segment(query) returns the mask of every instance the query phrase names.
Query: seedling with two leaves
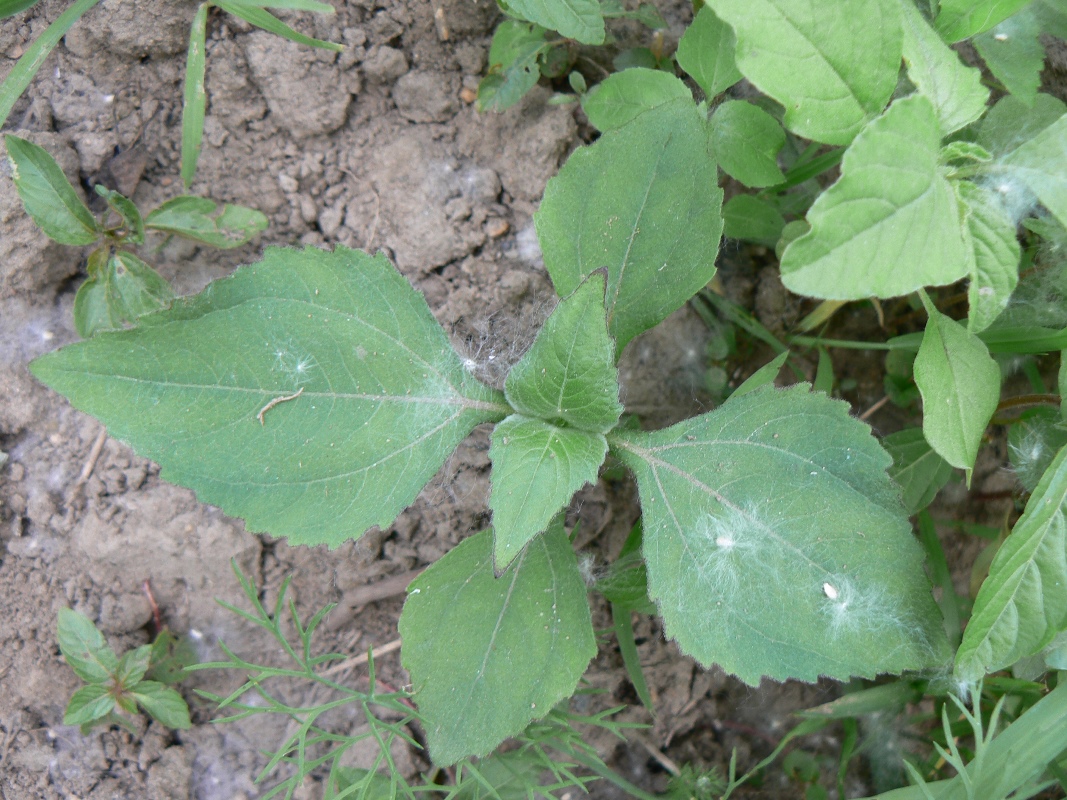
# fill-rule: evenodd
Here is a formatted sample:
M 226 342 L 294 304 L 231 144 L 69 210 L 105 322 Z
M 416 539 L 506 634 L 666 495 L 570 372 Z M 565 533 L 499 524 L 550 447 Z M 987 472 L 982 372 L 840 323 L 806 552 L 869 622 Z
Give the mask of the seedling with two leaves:
M 118 723 L 129 726 L 128 716 L 136 715 L 139 707 L 155 720 L 170 728 L 183 729 L 191 726 L 188 706 L 179 693 L 170 686 L 181 673 L 174 670 L 174 655 L 171 649 L 178 643 L 172 635 L 164 631 L 153 644 L 147 644 L 117 656 L 88 617 L 65 607 L 58 614 L 58 639 L 61 652 L 68 665 L 87 685 L 76 691 L 70 701 L 63 717 L 64 725 L 80 725 L 84 731 L 100 724 Z

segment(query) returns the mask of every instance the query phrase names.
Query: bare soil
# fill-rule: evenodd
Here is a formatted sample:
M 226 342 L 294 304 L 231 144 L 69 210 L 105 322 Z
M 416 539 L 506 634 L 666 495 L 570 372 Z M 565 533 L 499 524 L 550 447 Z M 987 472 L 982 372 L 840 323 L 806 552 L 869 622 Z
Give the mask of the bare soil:
M 321 650 L 357 655 L 395 640 L 402 596 L 366 602 L 365 587 L 430 564 L 467 535 L 487 525 L 488 431 L 476 430 L 396 524 L 337 549 L 295 547 L 245 532 L 242 523 L 158 478 L 158 470 L 31 378 L 26 365 L 33 357 L 74 340 L 71 303 L 84 274 L 84 253 L 50 243 L 25 217 L 8 174 L 0 170 L 0 449 L 10 456 L 0 472 L 0 792 L 2 798 L 258 798 L 264 789 L 253 780 L 284 731 L 256 719 L 220 727 L 209 724 L 214 711 L 190 689 L 229 693 L 239 678 L 205 671 L 182 686 L 193 708 L 194 728 L 177 733 L 143 721 L 136 733 L 117 728 L 84 734 L 61 724 L 64 706 L 79 682 L 60 657 L 54 630 L 57 610 L 68 605 L 94 618 L 117 650 L 145 643 L 153 620 L 146 581 L 170 630 L 193 637 L 203 661 L 220 658 L 220 640 L 239 653 L 268 658 L 278 655 L 266 636 L 215 603 L 242 603 L 231 559 L 273 600 L 284 577 L 304 613 L 335 602 L 320 639 Z M 178 242 L 158 242 L 146 257 L 184 294 L 257 258 L 264 245 L 345 245 L 386 252 L 426 299 L 459 348 L 496 382 L 524 349 L 554 300 L 530 221 L 546 182 L 588 131 L 574 106 L 550 105 L 544 86 L 504 115 L 479 115 L 471 104 L 498 14 L 491 0 L 343 0 L 335 17 L 292 16 L 300 30 L 347 45 L 341 54 L 302 48 L 214 11 L 209 24 L 205 146 L 193 192 L 258 208 L 270 217 L 270 229 L 255 243 L 226 254 Z M 181 192 L 178 173 L 182 84 L 187 32 L 196 7 L 190 0 L 105 0 L 72 29 L 13 112 L 7 128 L 46 146 L 82 190 L 99 181 L 129 194 L 146 210 Z M 634 704 L 622 717 L 652 726 L 626 743 L 597 737 L 601 753 L 634 783 L 661 791 L 670 762 L 725 766 L 735 746 L 742 766 L 765 754 L 789 727 L 788 712 L 829 699 L 836 687 L 791 685 L 750 688 L 681 656 L 653 621 L 638 620 L 639 653 L 657 703 L 654 719 L 638 706 L 613 642 L 603 646 L 588 679 L 606 692 L 597 702 Z M 693 311 L 683 311 L 630 348 L 623 370 L 626 404 L 656 426 L 704 409 L 705 330 Z M 573 510 L 590 533 L 585 547 L 600 561 L 616 553 L 638 512 L 631 484 L 605 481 L 582 492 Z M 30 13 L 0 22 L 0 78 L 67 3 L 44 0 Z M 733 252 L 735 287 L 769 315 L 786 311 L 773 282 Z M 879 364 L 862 366 L 857 403 L 880 398 Z M 395 653 L 378 659 L 379 676 L 396 687 L 408 683 Z M 689 19 L 685 2 L 661 3 L 676 39 Z M 791 796 L 802 790 L 780 778 L 751 796 Z M 417 751 L 396 754 L 411 775 L 428 765 Z M 807 742 L 813 752 L 834 753 L 833 735 Z M 321 785 L 309 779 L 299 797 L 320 798 Z M 597 625 L 607 627 L 606 611 L 597 608 Z M 643 35 L 625 25 L 619 35 Z

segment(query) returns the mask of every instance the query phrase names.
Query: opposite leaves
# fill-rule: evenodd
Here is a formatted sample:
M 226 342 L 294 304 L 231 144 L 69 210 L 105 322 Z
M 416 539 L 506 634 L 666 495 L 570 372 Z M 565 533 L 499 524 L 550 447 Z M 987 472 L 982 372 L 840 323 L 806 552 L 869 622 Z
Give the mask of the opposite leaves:
M 532 720 L 545 716 L 555 704 L 572 694 L 596 649 L 586 592 L 572 547 L 560 523 L 532 542 L 499 579 L 495 578 L 490 531 L 469 538 L 435 563 L 410 585 L 399 627 L 404 643 L 402 653 L 404 667 L 411 673 L 414 696 L 425 725 L 429 753 L 437 765 L 447 766 L 466 756 L 484 756 L 508 737 L 519 734 Z
M 913 536 L 897 491 L 885 472 L 891 461 L 864 425 L 848 416 L 846 405 L 799 387 L 783 390 L 764 388 L 731 400 L 715 411 L 654 433 L 620 432 L 611 437 L 612 450 L 636 473 L 644 516 L 644 551 L 651 597 L 657 602 L 669 636 L 703 664 L 716 663 L 752 685 L 765 676 L 773 679 L 864 676 L 935 666 L 950 657 L 940 618 L 922 569 L 923 553 Z
M 196 490 L 201 498 L 247 520 L 249 529 L 288 537 L 294 542 L 339 544 L 375 525 L 386 526 L 412 501 L 462 439 L 480 422 L 500 420 L 508 410 L 501 396 L 470 377 L 422 298 L 384 258 L 338 247 L 337 251 L 271 249 L 259 264 L 246 268 L 160 313 L 141 318 L 137 329 L 104 334 L 38 359 L 30 368 L 39 379 L 67 396 L 75 406 L 104 420 L 111 434 L 162 465 L 163 477 Z

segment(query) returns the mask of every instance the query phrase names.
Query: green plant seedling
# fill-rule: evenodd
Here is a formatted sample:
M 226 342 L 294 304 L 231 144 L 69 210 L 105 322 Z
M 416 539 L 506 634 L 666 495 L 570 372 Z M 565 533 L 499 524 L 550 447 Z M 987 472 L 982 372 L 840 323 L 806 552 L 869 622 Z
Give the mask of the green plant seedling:
M 67 608 L 59 610 L 57 631 L 60 650 L 69 666 L 87 685 L 76 691 L 71 698 L 63 718 L 64 725 L 79 725 L 85 731 L 98 724 L 129 723 L 123 715 L 135 715 L 139 707 L 152 718 L 170 728 L 183 729 L 191 727 L 188 705 L 179 693 L 164 682 L 146 678 L 163 660 L 168 642 L 163 640 L 163 645 L 143 645 L 118 657 L 107 644 L 103 636 L 86 616 Z
M 88 280 L 83 283 L 75 297 L 74 320 L 78 333 L 86 339 L 98 332 L 132 324 L 143 314 L 166 307 L 175 297 L 167 281 L 127 248 L 144 243 L 146 230 L 177 235 L 214 247 L 231 248 L 244 244 L 268 225 L 264 214 L 242 206 L 226 205 L 220 210 L 214 200 L 185 196 L 174 198 L 144 217 L 130 200 L 119 193 L 98 185 L 95 192 L 106 200 L 109 210 L 104 219 L 97 219 L 80 198 L 58 165 L 43 148 L 11 134 L 4 137 L 16 189 L 28 214 L 51 240 L 73 246 L 98 245 L 87 257 Z

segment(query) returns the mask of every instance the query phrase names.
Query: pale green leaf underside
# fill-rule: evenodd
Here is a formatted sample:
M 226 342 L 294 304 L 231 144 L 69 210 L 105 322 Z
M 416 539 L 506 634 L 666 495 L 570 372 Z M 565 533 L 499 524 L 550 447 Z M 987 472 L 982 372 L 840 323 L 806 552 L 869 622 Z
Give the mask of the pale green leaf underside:
M 584 281 L 572 294 L 561 301 L 545 323 L 530 349 L 510 371 L 505 381 L 505 394 L 510 405 L 521 414 L 597 433 L 606 433 L 616 426 L 623 410 L 620 400 L 614 345 L 607 332 L 604 302 L 605 278 L 602 272 L 596 272 Z
M 679 66 L 692 77 L 710 100 L 743 78 L 735 62 L 735 39 L 732 29 L 714 14 L 711 8 L 704 4 L 699 11 L 679 42 L 676 56 Z
M 891 460 L 862 423 L 849 417 L 847 405 L 800 386 L 784 390 L 764 389 L 730 400 L 719 409 L 655 433 L 620 432 L 609 438 L 613 451 L 636 473 L 644 518 L 644 552 L 651 596 L 657 603 L 669 636 L 704 665 L 716 663 L 751 685 L 762 678 L 815 680 L 822 675 L 840 679 L 933 666 L 950 657 L 940 619 L 922 570 L 923 554 L 914 538 L 895 486 L 885 472 Z
M 736 61 L 740 70 L 752 83 L 786 107 L 784 125 L 799 135 L 828 144 L 848 144 L 867 121 L 881 112 L 896 87 L 902 51 L 900 12 L 895 0 L 839 0 L 833 3 L 798 3 L 793 0 L 713 0 L 709 6 L 733 28 L 737 40 Z
M 426 570 L 410 587 L 399 627 L 403 639 L 402 662 L 411 675 L 415 699 L 424 722 L 430 756 L 438 765 L 449 765 L 466 756 L 485 756 L 505 739 L 521 732 L 532 720 L 545 716 L 557 702 L 571 695 L 596 649 L 586 593 L 573 550 L 561 525 L 556 525 L 531 542 L 499 579 L 494 577 L 491 531 L 470 537 Z
M 785 179 L 777 164 L 777 155 L 786 142 L 785 133 L 775 119 L 756 105 L 742 101 L 729 100 L 719 105 L 711 116 L 709 123 L 715 156 L 726 173 L 749 187 L 765 187 L 779 183 Z
M 602 44 L 605 34 L 604 22 L 599 2 L 595 0 L 508 0 L 508 7 L 523 18 L 549 29 L 557 31 L 566 38 L 571 38 L 586 44 Z
M 1000 370 L 981 340 L 958 323 L 928 306 L 929 318 L 914 365 L 915 380 L 923 399 L 923 432 L 934 450 L 953 466 L 970 471 L 973 467 L 984 431 L 997 406 L 1000 390 Z
M 664 71 L 644 68 L 629 68 L 611 75 L 595 87 L 583 100 L 582 106 L 591 124 L 601 131 L 605 131 L 623 126 L 641 114 L 673 100 L 692 99 L 691 91 L 680 79 Z
M 924 286 L 951 284 L 966 275 L 967 267 L 956 198 L 948 181 L 941 174 L 938 163 L 940 132 L 934 109 L 927 98 L 917 94 L 893 103 L 885 114 L 862 131 L 844 155 L 841 178 L 818 198 L 807 215 L 812 231 L 792 242 L 784 252 L 781 266 L 783 282 L 794 293 L 827 299 L 854 300 L 874 296 L 887 298 L 907 294 Z
M 1028 105 L 1033 103 L 1040 85 L 1040 75 L 1045 61 L 1045 51 L 1038 38 L 1042 30 L 1037 18 L 1030 9 L 1024 9 L 974 39 L 973 44 L 995 77 L 1003 83 L 1010 93 Z
M 883 445 L 893 458 L 893 464 L 889 471 L 890 475 L 901 488 L 904 504 L 909 514 L 914 514 L 926 507 L 951 477 L 953 469 L 929 444 L 920 428 L 908 428 L 883 438 Z
M 1018 283 L 1021 252 L 1015 225 L 1005 214 L 998 201 L 987 191 L 970 182 L 960 181 L 955 187 L 965 215 L 966 244 L 970 251 L 970 270 L 968 331 L 976 333 L 988 328 L 1006 307 Z
M 79 677 L 90 683 L 103 683 L 111 678 L 118 666 L 118 660 L 100 632 L 87 617 L 68 608 L 61 608 L 58 613 L 57 638 L 62 653 L 68 664 Z
M 1004 157 L 1001 162 L 1001 167 L 1008 175 L 1021 179 L 1060 223 L 1067 227 L 1067 113 L 1058 119 L 1035 136 Z
M 1064 514 L 1064 504 L 1067 499 L 1067 448 L 1063 448 L 1056 457 L 1028 502 L 1025 512 L 999 550 L 982 585 L 956 658 L 955 673 L 964 680 L 974 681 L 989 673 L 1008 667 L 1019 659 L 1036 653 L 1067 626 L 1067 521 Z
M 542 420 L 514 415 L 499 423 L 493 430 L 489 454 L 492 461 L 490 507 L 493 512 L 494 552 L 496 568 L 502 570 L 520 553 L 530 539 L 545 530 L 551 520 L 583 485 L 594 482 L 607 453 L 607 442 L 602 434 L 558 427 Z
M 908 76 L 922 94 L 928 97 L 934 105 L 943 135 L 947 135 L 975 121 L 985 112 L 990 91 L 981 85 L 981 70 L 963 65 L 955 51 L 950 48 L 920 13 L 913 0 L 899 0 L 903 16 L 903 55 L 908 71 Z
M 38 359 L 31 368 L 38 378 L 105 423 L 112 435 L 161 465 L 163 478 L 196 490 L 200 499 L 246 519 L 250 529 L 288 537 L 294 542 L 337 545 L 373 526 L 386 526 L 411 503 L 456 446 L 478 423 L 501 419 L 508 410 L 501 396 L 469 376 L 421 297 L 384 258 L 340 247 L 332 253 L 311 248 L 304 250 L 270 249 L 261 263 L 246 268 L 158 314 L 142 317 L 136 329 L 105 334 Z
M 723 192 L 717 188 L 717 167 L 708 146 L 704 122 L 692 100 L 680 100 L 660 106 L 655 113 L 640 115 L 627 125 L 604 134 L 595 144 L 578 149 L 549 183 L 535 220 L 546 267 L 560 296 L 570 294 L 594 269 L 608 268 L 608 327 L 620 351 L 633 337 L 666 318 L 713 277 L 722 223 L 720 211 Z

